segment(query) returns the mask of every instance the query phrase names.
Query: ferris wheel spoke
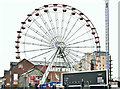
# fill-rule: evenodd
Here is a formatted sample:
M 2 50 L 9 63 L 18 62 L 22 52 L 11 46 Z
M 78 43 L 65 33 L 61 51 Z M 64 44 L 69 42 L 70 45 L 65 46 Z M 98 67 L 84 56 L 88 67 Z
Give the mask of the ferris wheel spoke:
M 70 60 L 68 60 L 68 56 L 63 52 L 63 54 L 64 54 L 69 66 L 72 68 L 73 68 L 73 64 L 72 66 Z
M 37 34 L 48 41 L 49 41 L 49 38 L 44 35 L 37 30 L 30 26 L 31 25 L 26 24 L 23 26 L 25 26 L 31 30 L 35 33 Z
M 47 35 L 50 40 L 52 38 L 48 32 L 40 25 L 38 21 L 31 16 L 30 16 L 33 21 L 44 33 L 45 34 Z
M 47 15 L 52 28 L 54 36 L 53 34 L 53 37 L 56 37 L 55 26 L 54 26 L 52 18 L 48 10 Z
M 73 56 L 69 55 L 70 59 L 73 60 L 74 64 L 77 62 L 77 58 L 76 60 Z
M 65 63 L 66 66 L 69 67 L 69 65 L 64 57 L 63 58 L 63 59 Z
M 75 62 L 71 57 L 67 55 L 68 59 L 69 59 L 70 63 L 74 69 Z
M 68 49 L 71 51 L 82 54 L 84 54 L 86 53 L 78 50 L 80 49 L 75 50 L 77 49 Z
M 67 40 L 71 39 L 81 28 L 85 26 L 85 24 L 83 24 L 80 28 L 71 35 Z
M 76 62 L 77 60 L 78 59 L 74 58 L 72 54 L 68 54 L 68 55 L 71 59 L 72 60 L 74 61 L 72 62 Z
M 80 57 L 79 55 L 72 52 L 69 52 L 69 54 L 70 54 L 80 59 L 81 59 L 81 55 Z
M 75 53 L 71 51 L 69 50 L 71 49 L 64 50 L 66 51 L 64 52 L 68 53 L 68 55 L 71 55 L 78 58 L 80 58 L 82 57 L 77 54 L 79 53 Z M 67 50 L 68 50 L 68 51 L 67 52 Z
M 52 40 L 54 41 L 51 42 L 55 43 L 53 42 L 57 42 L 56 34 L 55 27 L 53 23 L 53 21 L 49 12 L 50 11 L 47 11 L 47 15 L 51 26 L 53 32 L 53 36 Z
M 30 60 L 43 55 L 51 52 L 52 51 L 54 50 L 50 50 L 48 51 L 35 56 L 28 59 L 29 60 Z
M 68 54 L 69 59 L 70 59 L 72 64 L 73 64 L 74 66 L 77 61 L 77 59 L 76 59 L 72 56 Z
M 68 59 L 67 58 L 64 52 L 63 53 L 63 60 L 65 61 L 66 65 L 68 68 L 71 67 L 71 66 Z
M 53 57 L 55 55 L 56 57 L 56 54 L 54 52 L 48 59 L 47 61 L 49 62 Z M 48 57 L 48 56 L 47 55 L 47 57 Z
M 61 42 L 62 40 L 62 36 L 63 38 L 62 34 L 63 34 L 64 22 L 64 13 L 63 11 L 62 16 L 61 27 L 61 34 L 60 38 L 61 36 Z
M 82 43 L 93 40 L 95 38 L 91 38 L 89 39 L 85 39 L 87 40 L 80 41 L 73 43 L 66 45 L 68 48 L 68 46 L 77 44 Z
M 41 49 L 36 49 L 32 50 L 20 51 L 20 53 L 33 52 L 37 51 L 41 51 L 53 49 L 54 48 L 45 48 Z
M 67 38 L 73 29 L 77 23 L 79 19 L 80 18 L 78 18 L 75 23 L 74 23 L 72 27 L 65 38 L 64 40 L 65 42 Z
M 47 47 L 51 47 L 49 45 L 41 44 L 28 42 L 24 42 L 20 41 L 20 44 L 31 45 L 40 46 Z
M 70 63 L 70 62 L 67 57 L 67 56 L 63 51 L 63 53 L 68 65 L 69 65 L 69 67 L 73 68 Z
M 78 53 L 83 54 L 87 53 L 86 52 L 82 52 L 77 50 L 69 49 L 70 50 L 72 51 L 70 52 L 74 52 L 78 54 Z M 71 55 L 71 57 L 72 57 L 72 56 Z
M 63 41 L 67 31 L 69 25 L 72 15 L 73 14 L 71 14 L 67 23 L 67 25 L 64 32 L 62 40 Z
M 48 24 L 43 16 L 39 10 L 40 15 L 39 16 L 43 22 L 46 28 L 50 34 L 53 39 L 53 35 L 51 30 Z
M 95 48 L 95 46 L 74 46 L 72 47 L 65 47 L 68 48 Z
M 83 36 L 91 31 L 92 30 L 88 30 L 88 31 L 80 35 L 73 39 L 68 42 L 67 41 L 69 40 L 69 39 L 66 41 L 68 43 L 67 44 Z
M 30 35 L 26 33 L 22 33 L 22 35 L 26 36 L 35 40 L 37 40 L 44 43 L 48 44 L 50 44 L 42 39 L 40 39 L 34 36 Z
M 58 23 L 59 25 L 58 18 L 58 14 L 56 10 L 55 12 L 55 16 L 56 28 L 56 33 L 59 38 L 59 28 Z M 57 40 L 58 40 L 58 39 L 57 38 Z

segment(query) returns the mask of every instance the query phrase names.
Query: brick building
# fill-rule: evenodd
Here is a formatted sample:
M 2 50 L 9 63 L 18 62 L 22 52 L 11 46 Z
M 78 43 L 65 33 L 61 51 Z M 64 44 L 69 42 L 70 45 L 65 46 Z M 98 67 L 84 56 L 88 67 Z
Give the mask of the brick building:
M 5 80 L 4 83 L 5 87 L 10 87 L 10 71 L 8 70 L 4 70 L 4 76 Z
M 27 87 L 30 86 L 28 87 L 35 86 L 36 83 L 38 85 L 39 84 L 39 80 L 42 78 L 43 74 L 44 73 L 37 68 L 32 68 L 34 69 L 28 70 L 28 71 L 24 73 L 19 76 L 18 85 L 18 86 L 22 88 L 23 87 Z
M 50 62 L 40 61 L 29 61 L 25 59 L 21 60 L 23 61 L 17 62 L 11 62 L 10 65 L 10 69 L 7 74 L 5 71 L 5 76 L 7 83 L 6 83 L 7 85 L 9 82 L 9 87 L 27 87 L 30 83 L 31 82 L 27 80 L 31 80 L 30 79 L 29 75 L 30 76 L 37 78 L 39 77 L 39 80 L 41 79 L 47 68 Z M 65 63 L 61 62 L 62 63 L 55 62 L 49 72 L 49 74 L 46 80 L 46 82 L 52 82 L 56 81 L 57 82 L 61 82 L 61 76 L 63 72 L 67 72 L 72 70 L 65 67 Z M 26 84 L 25 86 L 23 83 L 24 81 Z M 25 80 L 26 75 L 27 77 Z M 36 77 L 37 75 L 38 77 Z
M 52 81 L 60 82 L 61 80 L 61 75 L 62 73 L 68 71 L 63 69 L 65 69 L 65 68 L 64 64 L 60 65 L 62 66 L 58 65 L 59 64 L 55 62 L 53 65 L 52 69 L 50 71 L 46 82 L 54 82 Z M 46 62 L 46 63 L 43 61 L 31 61 L 31 63 L 33 63 L 35 67 L 36 68 L 37 68 L 43 72 L 43 74 L 46 70 L 49 64 L 49 62 Z
M 13 87 L 17 87 L 18 85 L 18 81 L 16 80 L 18 80 L 20 75 L 32 68 L 34 65 L 32 63 L 25 59 L 23 59 L 23 60 L 17 63 L 18 62 L 11 62 L 10 65 L 10 83 L 11 81 L 10 86 Z M 15 77 L 16 77 L 16 78 L 15 79 Z M 18 78 L 17 79 L 17 77 L 18 77 Z
M 4 77 L 0 77 L 0 89 L 4 87 L 5 87 L 5 81 L 6 79 Z

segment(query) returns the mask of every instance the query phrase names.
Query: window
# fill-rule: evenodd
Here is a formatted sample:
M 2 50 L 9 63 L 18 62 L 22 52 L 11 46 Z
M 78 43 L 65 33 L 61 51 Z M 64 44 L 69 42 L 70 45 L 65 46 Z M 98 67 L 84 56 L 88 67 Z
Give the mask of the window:
M 104 71 L 104 68 L 103 69 Z
M 101 63 L 101 60 L 98 62 Z
M 104 61 L 103 62 L 104 64 Z
M 104 60 L 104 57 L 103 58 Z
M 104 63 L 103 66 L 104 68 Z
M 101 65 L 102 64 L 98 65 L 101 66 Z
M 98 69 L 101 70 L 101 68 Z

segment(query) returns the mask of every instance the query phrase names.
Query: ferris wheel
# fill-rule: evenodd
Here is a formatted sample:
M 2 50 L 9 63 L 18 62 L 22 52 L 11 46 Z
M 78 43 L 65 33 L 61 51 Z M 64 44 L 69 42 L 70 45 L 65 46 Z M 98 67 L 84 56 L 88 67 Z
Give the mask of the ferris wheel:
M 50 5 L 45 5 L 39 8 L 35 9 L 32 13 L 27 15 L 28 16 L 22 24 L 22 25 L 19 31 L 17 31 L 18 34 L 16 43 L 17 43 L 16 47 L 17 51 L 16 53 L 17 53 L 16 59 L 20 59 L 22 60 L 24 58 L 30 61 L 42 61 L 47 60 L 45 61 L 50 63 L 49 64 L 44 74 L 42 80 L 41 78 L 41 83 L 44 83 L 49 73 L 49 71 L 52 66 L 59 65 L 64 65 L 64 67 L 69 68 L 74 68 L 74 66 L 77 62 L 81 60 L 85 53 L 91 53 L 95 51 L 97 52 L 96 56 L 99 57 L 100 55 L 100 43 L 98 34 L 95 27 L 94 26 L 87 16 L 79 10 L 75 8 L 68 5 L 60 4 L 48 4 Z

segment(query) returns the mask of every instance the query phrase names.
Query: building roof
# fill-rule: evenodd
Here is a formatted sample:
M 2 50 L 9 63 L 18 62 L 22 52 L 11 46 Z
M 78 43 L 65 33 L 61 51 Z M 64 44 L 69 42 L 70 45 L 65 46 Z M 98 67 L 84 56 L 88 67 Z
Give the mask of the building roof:
M 106 52 L 104 51 L 100 51 L 100 56 L 106 56 Z M 89 55 L 96 55 L 97 53 L 97 51 L 94 51 L 94 52 Z
M 48 66 L 50 63 L 51 62 L 40 61 L 32 61 L 30 62 L 35 65 L 46 66 L 44 65 Z M 66 66 L 65 62 L 54 62 L 53 66 L 59 66 L 63 67 Z M 80 61 L 76 61 L 76 63 L 80 63 Z
M 32 68 L 34 69 L 29 70 L 26 72 L 20 75 L 22 76 L 26 75 L 26 74 L 31 72 L 35 70 L 37 70 L 41 72 L 42 74 L 43 72 L 37 68 Z
M 13 66 L 16 66 L 18 62 L 11 62 L 9 63 Z
M 5 77 L 0 77 L 0 80 L 4 78 Z
M 4 74 L 9 74 L 11 72 L 8 70 L 4 70 Z

